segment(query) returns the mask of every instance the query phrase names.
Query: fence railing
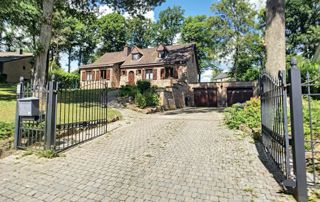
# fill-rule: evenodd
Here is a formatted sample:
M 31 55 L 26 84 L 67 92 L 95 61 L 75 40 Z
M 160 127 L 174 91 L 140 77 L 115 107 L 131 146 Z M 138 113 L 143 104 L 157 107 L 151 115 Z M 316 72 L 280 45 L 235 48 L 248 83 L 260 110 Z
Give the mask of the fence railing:
M 283 173 L 287 179 L 291 179 L 290 175 L 292 171 L 292 165 L 290 165 L 290 157 L 291 155 L 290 150 L 288 128 L 287 101 L 287 97 L 286 80 L 285 75 L 280 71 L 278 78 L 274 78 L 270 75 L 265 72 L 261 75 L 260 82 L 261 104 L 261 113 L 262 141 L 267 151 L 275 162 L 276 164 Z
M 262 138 L 262 142 L 266 150 L 272 158 L 285 178 L 281 183 L 286 187 L 294 190 L 295 196 L 298 201 L 307 201 L 306 165 L 305 150 L 305 136 L 303 124 L 304 117 L 303 113 L 301 77 L 300 72 L 296 66 L 296 61 L 293 59 L 291 63 L 291 68 L 289 71 L 289 81 L 287 85 L 285 76 L 287 72 L 279 72 L 278 78 L 272 78 L 268 73 L 263 73 L 260 78 L 261 112 Z M 291 106 L 289 109 L 287 105 Z
M 38 148 L 53 149 L 57 152 L 104 134 L 107 132 L 107 85 L 104 81 L 98 82 L 94 82 L 88 81 L 79 88 L 73 88 L 66 86 L 59 88 L 59 83 L 53 80 L 49 82 L 45 89 L 41 91 L 38 89 L 32 89 L 29 84 L 25 84 L 22 79 L 18 86 L 17 101 L 17 110 L 15 140 L 14 144 L 16 148 L 31 148 L 40 149 Z M 19 104 L 22 98 L 29 98 L 34 97 L 39 103 L 39 114 L 36 116 L 19 116 Z

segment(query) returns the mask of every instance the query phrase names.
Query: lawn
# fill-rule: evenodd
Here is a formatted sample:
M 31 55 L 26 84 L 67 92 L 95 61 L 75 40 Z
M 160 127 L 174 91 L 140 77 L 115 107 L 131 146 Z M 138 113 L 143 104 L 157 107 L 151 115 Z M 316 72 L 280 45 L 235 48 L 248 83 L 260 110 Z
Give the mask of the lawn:
M 95 106 L 91 103 L 81 104 L 76 102 L 72 102 L 71 104 L 62 103 L 58 103 L 57 116 L 57 124 L 62 123 L 65 121 L 70 122 L 77 122 L 87 120 L 95 120 L 103 117 L 104 113 L 107 113 L 107 120 L 111 121 L 118 117 L 121 118 L 121 113 L 116 110 L 112 108 L 108 108 L 107 112 L 106 112 L 105 108 Z M 0 139 L 4 139 L 9 137 L 13 135 L 13 129 L 15 120 L 16 104 L 16 85 L 0 84 Z

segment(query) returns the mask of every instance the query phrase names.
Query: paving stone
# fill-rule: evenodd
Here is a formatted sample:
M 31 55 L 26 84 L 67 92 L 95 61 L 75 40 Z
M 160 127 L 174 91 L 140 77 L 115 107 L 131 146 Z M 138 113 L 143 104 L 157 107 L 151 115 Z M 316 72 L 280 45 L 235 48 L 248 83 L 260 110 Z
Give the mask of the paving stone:
M 258 152 L 259 145 L 252 144 L 248 139 L 239 140 L 236 134 L 222 125 L 223 115 L 214 109 L 198 108 L 159 114 L 145 115 L 127 110 L 120 109 L 125 119 L 116 123 L 119 127 L 109 126 L 116 128 L 107 134 L 65 152 L 66 157 L 61 157 L 48 160 L 30 156 L 16 159 L 13 155 L 0 160 L 0 201 L 78 201 L 170 201 L 291 201 L 295 199 L 279 194 L 281 187 L 266 168 L 263 163 L 265 157 Z

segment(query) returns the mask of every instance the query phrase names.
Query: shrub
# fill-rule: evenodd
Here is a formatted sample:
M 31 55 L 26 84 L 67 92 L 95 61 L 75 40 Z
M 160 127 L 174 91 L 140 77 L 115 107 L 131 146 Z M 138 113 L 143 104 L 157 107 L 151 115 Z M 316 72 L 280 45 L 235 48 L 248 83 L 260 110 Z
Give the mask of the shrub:
M 135 99 L 135 104 L 140 108 L 145 108 L 147 104 L 146 101 L 145 97 L 140 93 L 137 93 Z
M 13 136 L 14 132 L 14 124 L 12 123 L 0 122 L 0 140 L 3 139 L 9 138 L 9 137 Z
M 151 106 L 153 107 L 158 105 L 159 103 L 159 99 L 158 94 L 152 89 L 150 89 L 146 91 L 144 95 L 145 96 L 146 104 L 147 106 Z
M 59 82 L 59 88 L 75 88 L 79 86 L 79 83 L 80 77 L 78 73 L 70 73 L 66 72 L 62 69 L 54 69 L 49 73 L 49 77 L 50 79 L 52 75 L 55 75 L 55 80 Z
M 141 93 L 143 94 L 145 92 L 149 89 L 151 88 L 151 83 L 149 81 L 145 80 L 138 80 L 137 83 L 137 87 L 140 92 Z
M 243 104 L 235 104 L 232 106 L 225 109 L 225 122 L 228 127 L 232 129 L 236 129 L 240 130 L 244 128 L 244 127 L 252 131 L 253 135 L 256 136 L 260 135 L 261 129 L 261 122 L 260 103 L 260 99 L 258 98 L 251 98 L 250 100 Z
M 134 98 L 139 91 L 138 90 L 136 86 L 132 86 L 128 85 L 126 86 L 121 86 L 119 90 L 119 95 L 122 97 L 130 96 Z

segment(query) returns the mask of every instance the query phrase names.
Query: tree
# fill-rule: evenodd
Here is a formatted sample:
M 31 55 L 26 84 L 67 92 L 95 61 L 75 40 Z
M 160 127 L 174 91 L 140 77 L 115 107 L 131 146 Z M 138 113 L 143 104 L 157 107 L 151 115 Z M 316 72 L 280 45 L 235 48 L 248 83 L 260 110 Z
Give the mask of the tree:
M 211 29 L 211 25 L 208 17 L 204 15 L 199 15 L 201 16 L 191 16 L 185 19 L 185 20 L 182 26 L 181 35 L 181 39 L 183 43 L 195 43 L 197 48 L 197 54 L 200 67 L 201 71 L 209 67 L 214 67 L 216 66 L 212 64 L 212 60 L 214 60 L 215 56 L 215 48 L 214 43 L 216 39 L 215 38 L 214 33 Z
M 179 6 L 174 6 L 173 8 L 169 7 L 159 13 L 159 20 L 154 26 L 155 31 L 156 29 L 155 44 L 161 44 L 170 45 L 174 43 L 174 40 L 177 35 L 177 34 L 181 32 L 181 28 L 184 18 L 184 10 Z
M 47 66 L 48 60 L 47 61 L 49 47 L 51 40 L 52 20 L 54 4 L 60 1 L 60 0 L 42 0 L 42 15 L 39 19 L 40 29 L 39 39 L 38 44 L 39 44 L 38 49 L 36 56 L 36 60 L 34 80 L 34 86 L 40 86 L 40 88 L 44 88 L 46 81 L 46 75 L 48 70 Z M 147 11 L 165 1 L 163 0 L 132 0 L 124 1 L 102 0 L 84 0 L 62 1 L 63 2 L 69 3 L 70 6 L 78 9 L 79 10 L 89 10 L 97 5 L 106 4 L 112 6 L 116 10 L 127 11 L 131 14 L 136 14 Z
M 151 45 L 152 39 L 152 23 L 150 19 L 147 19 L 142 16 L 136 16 L 138 17 L 133 17 L 127 20 L 127 24 L 128 28 L 127 32 L 128 34 L 128 40 L 127 40 L 129 45 L 137 45 L 137 46 L 142 48 L 146 48 Z
M 122 50 L 126 43 L 127 39 L 127 27 L 126 22 L 124 17 L 118 13 L 111 13 L 104 16 L 99 19 L 99 28 L 100 40 L 102 44 L 102 46 L 99 50 L 100 55 L 101 55 L 106 52 L 113 52 Z
M 266 9 L 266 30 L 265 35 L 266 57 L 266 71 L 272 75 L 277 78 L 279 70 L 284 70 L 286 65 L 285 39 L 285 13 L 284 9 L 285 7 L 284 0 L 267 0 Z
M 287 51 L 288 54 L 293 54 L 302 53 L 303 56 L 309 59 L 311 59 L 314 55 L 318 46 L 320 46 L 320 6 L 319 1 L 309 0 L 287 0 L 285 6 L 286 30 L 285 32 L 288 46 Z
M 262 33 L 259 30 L 259 24 L 257 24 L 257 20 L 258 14 L 247 1 L 243 0 L 236 1 L 232 0 L 224 0 L 213 4 L 211 8 L 214 14 L 210 19 L 213 31 L 216 38 L 214 46 L 217 46 L 219 50 L 218 56 L 221 58 L 230 58 L 228 62 L 232 64 L 231 73 L 234 78 L 241 81 L 248 69 L 255 67 L 261 67 L 261 55 L 263 55 L 263 41 L 261 38 Z

